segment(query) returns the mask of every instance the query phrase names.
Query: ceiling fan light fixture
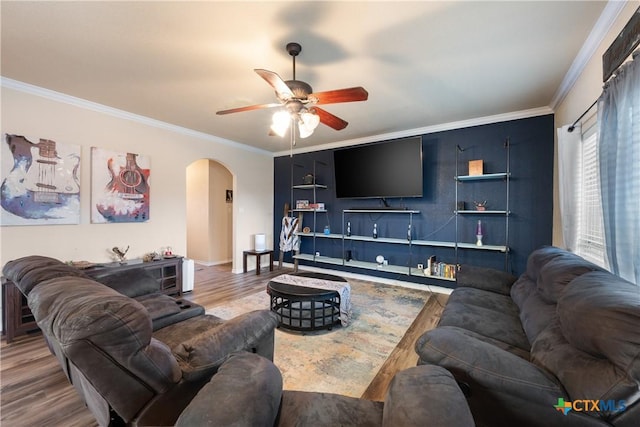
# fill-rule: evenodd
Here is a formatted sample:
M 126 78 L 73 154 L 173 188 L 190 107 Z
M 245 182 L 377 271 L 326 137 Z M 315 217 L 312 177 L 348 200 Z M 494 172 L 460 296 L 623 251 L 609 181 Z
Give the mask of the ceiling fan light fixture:
M 308 137 L 313 134 L 313 129 L 310 129 L 305 126 L 302 122 L 299 122 L 298 126 L 300 138 L 302 138 L 303 139 Z
M 320 122 L 320 118 L 317 114 L 307 111 L 306 111 L 301 114 L 301 121 L 303 122 L 304 126 L 308 128 L 312 131 L 316 129 Z
M 313 134 L 314 130 L 316 129 L 320 122 L 320 117 L 316 114 L 312 113 L 308 111 L 303 111 L 299 116 L 298 126 L 299 132 L 301 138 L 305 138 Z
M 291 119 L 289 113 L 281 110 L 274 113 L 272 119 L 271 130 L 279 136 L 282 137 L 286 134 L 287 129 L 289 128 L 289 124 Z

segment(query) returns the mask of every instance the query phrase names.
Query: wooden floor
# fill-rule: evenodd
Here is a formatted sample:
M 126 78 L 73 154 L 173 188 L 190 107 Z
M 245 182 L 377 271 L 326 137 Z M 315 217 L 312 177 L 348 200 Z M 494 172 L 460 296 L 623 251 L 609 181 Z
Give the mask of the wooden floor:
M 95 419 L 68 382 L 55 358 L 49 351 L 39 333 L 18 337 L 10 345 L 3 339 L 0 345 L 0 425 L 5 426 L 97 426 Z M 233 274 L 229 265 L 205 267 L 196 264 L 194 292 L 186 294 L 185 298 L 209 308 L 219 305 L 224 305 L 264 289 L 270 278 L 292 270 L 275 268 L 273 273 L 264 268 L 258 276 L 255 271 L 242 274 Z M 416 365 L 417 357 L 412 345 L 420 334 L 436 325 L 448 295 L 434 294 L 427 302 L 425 306 L 365 392 L 363 397 L 373 400 L 383 400 L 389 382 L 396 371 Z

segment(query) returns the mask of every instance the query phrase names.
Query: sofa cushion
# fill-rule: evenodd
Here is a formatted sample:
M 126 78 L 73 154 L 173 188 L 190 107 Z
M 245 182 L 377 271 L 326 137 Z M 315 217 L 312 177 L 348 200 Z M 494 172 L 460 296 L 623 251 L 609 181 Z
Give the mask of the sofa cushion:
M 566 250 L 552 246 L 544 246 L 532 252 L 527 259 L 527 266 L 524 274 L 535 282 L 538 280 L 538 275 L 542 267 L 551 260 L 557 257 L 562 256 L 568 253 Z
M 174 345 L 172 350 L 183 372 L 183 377 L 190 380 L 215 372 L 228 354 L 243 350 L 251 350 L 257 347 L 262 339 L 277 326 L 277 319 L 274 313 L 268 310 L 256 310 L 235 317 L 224 322 L 214 329 L 208 328 L 192 335 L 185 334 L 180 342 Z M 171 335 L 161 331 L 154 336 L 159 337 Z M 200 317 L 211 317 L 216 321 L 221 320 L 211 316 L 204 315 Z M 180 326 L 185 326 L 183 321 Z
M 523 274 L 512 287 L 511 292 L 511 296 L 515 304 L 519 307 L 520 311 L 519 317 L 523 328 L 530 344 L 533 344 L 539 333 L 550 325 L 556 317 L 556 304 L 549 303 L 542 298 L 538 291 L 536 283 L 527 274 Z
M 504 297 L 504 305 L 497 305 L 493 307 L 484 307 L 480 305 L 468 304 L 464 301 L 470 299 L 471 292 L 464 292 L 465 298 L 458 298 L 454 295 L 462 288 L 458 288 L 450 295 L 437 327 L 452 326 L 461 328 L 495 340 L 503 342 L 505 346 L 513 346 L 525 351 L 529 351 L 530 345 L 520 323 L 517 308 L 508 297 L 486 291 L 477 291 L 474 299 L 478 299 L 483 292 L 489 298 Z
M 608 361 L 611 365 L 609 369 L 610 374 L 600 386 L 608 399 L 626 399 L 628 406 L 640 400 L 638 392 L 640 385 L 640 287 L 605 272 L 592 272 L 584 275 L 574 280 L 558 303 L 558 315 L 563 334 L 571 345 L 595 359 Z
M 506 272 L 494 269 L 474 266 L 463 264 L 456 274 L 456 283 L 457 287 L 470 287 L 498 293 L 508 295 L 510 291 L 510 288 L 517 278 L 511 274 Z
M 611 394 L 610 390 L 613 385 L 625 388 L 626 392 L 637 390 L 637 385 L 627 377 L 624 371 L 616 369 L 609 360 L 602 358 L 597 358 L 577 349 L 568 342 L 562 333 L 559 322 L 541 332 L 532 347 L 531 356 L 532 362 L 554 375 L 566 390 L 571 400 L 610 399 L 618 400 L 624 398 L 619 394 Z
M 447 303 L 451 302 L 455 304 L 462 304 L 485 308 L 492 310 L 497 310 L 507 312 L 511 315 L 517 316 L 519 312 L 518 308 L 513 302 L 510 296 L 480 289 L 468 287 L 458 287 L 449 297 Z
M 536 280 L 531 279 L 526 273 L 518 278 L 516 282 L 512 286 L 510 292 L 511 297 L 514 302 L 521 310 L 526 300 L 531 295 L 537 293 Z
M 95 276 L 95 280 L 129 297 L 133 298 L 148 294 L 160 292 L 160 286 L 156 279 L 148 272 L 141 268 L 139 269 L 126 270 L 114 273 Z
M 157 393 L 163 393 L 181 380 L 180 368 L 168 347 L 152 338 L 151 321 L 144 307 L 136 301 L 90 279 L 71 277 L 62 277 L 48 280 L 34 287 L 28 298 L 28 303 L 43 333 L 57 342 L 64 353 L 78 370 L 89 379 L 97 392 L 106 399 L 114 410 L 126 421 L 131 420 L 143 405 Z
M 196 426 L 211 427 L 226 426 L 230 427 L 261 426 L 273 426 L 277 417 L 282 395 L 282 377 L 277 367 L 269 360 L 255 354 L 244 352 L 232 353 L 220 367 L 209 383 L 204 386 L 181 414 L 175 425 L 189 427 Z
M 382 425 L 383 403 L 341 395 L 329 393 L 294 391 L 285 390 L 283 394 L 280 415 L 277 426 L 280 427 L 317 426 L 344 426 L 377 427 Z
M 421 365 L 397 372 L 390 383 L 384 402 L 383 417 L 383 427 L 422 427 L 426 426 L 433 427 L 474 427 L 474 422 L 463 393 L 450 372 L 441 367 L 433 365 Z
M 154 331 L 165 327 L 172 324 L 180 322 L 193 317 L 202 315 L 205 311 L 203 307 L 199 305 L 186 300 L 174 298 L 158 292 L 139 296 L 134 299 L 140 303 L 145 307 L 151 318 Z
M 640 309 L 640 288 L 606 272 L 590 272 L 575 279 L 566 288 L 558 303 L 557 310 L 558 316 L 556 322 L 539 335 L 532 348 L 532 361 L 557 376 L 573 400 L 583 399 L 624 400 L 627 407 L 639 401 L 638 390 L 640 383 Z M 606 418 L 614 415 L 614 411 L 604 411 L 598 416 Z
M 416 343 L 416 349 L 420 356 L 419 364 L 435 364 L 445 368 L 452 372 L 458 381 L 472 381 L 482 385 L 483 391 L 473 389 L 471 393 L 501 390 L 516 397 L 533 400 L 544 399 L 551 402 L 563 395 L 562 388 L 554 377 L 550 375 L 544 370 L 535 366 L 528 361 L 510 352 L 468 334 L 464 329 L 446 326 L 436 328 L 423 334 Z
M 593 272 L 575 279 L 567 289 L 558 303 L 558 314 L 563 333 L 571 345 L 596 357 L 605 357 L 621 368 L 627 368 L 635 361 L 640 368 L 640 287 L 606 272 Z M 640 381 L 640 370 L 634 374 Z
M 540 269 L 537 281 L 537 288 L 540 295 L 546 302 L 555 304 L 558 300 L 565 288 L 572 280 L 581 275 L 592 271 L 601 270 L 598 266 L 589 262 L 574 254 L 568 252 L 560 256 L 556 257 L 548 262 Z
M 88 277 L 80 270 L 53 258 L 35 255 L 21 258 L 16 260 L 10 261 L 3 267 L 3 275 L 16 284 L 16 285 L 26 297 L 30 293 L 34 286 L 46 280 L 58 277 Z

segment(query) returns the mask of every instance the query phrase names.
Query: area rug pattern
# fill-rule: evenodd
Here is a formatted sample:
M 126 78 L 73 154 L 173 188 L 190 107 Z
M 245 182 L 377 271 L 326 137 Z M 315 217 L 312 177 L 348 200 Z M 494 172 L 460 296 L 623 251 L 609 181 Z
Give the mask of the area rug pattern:
M 337 326 L 331 331 L 325 331 L 304 333 L 276 330 L 274 361 L 282 373 L 285 389 L 336 393 L 354 397 L 360 397 L 427 301 L 430 291 L 352 279 L 348 279 L 351 286 L 352 322 L 348 327 Z M 269 295 L 265 291 L 250 295 L 235 302 L 231 305 L 212 308 L 206 311 L 225 320 L 255 309 L 269 309 Z

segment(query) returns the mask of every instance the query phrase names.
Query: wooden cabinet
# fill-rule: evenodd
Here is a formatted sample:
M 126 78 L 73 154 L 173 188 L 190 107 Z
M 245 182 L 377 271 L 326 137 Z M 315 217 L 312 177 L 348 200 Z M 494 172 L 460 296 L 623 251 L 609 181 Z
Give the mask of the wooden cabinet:
M 143 269 L 156 279 L 162 292 L 174 296 L 182 296 L 182 273 L 183 257 L 178 257 L 161 259 L 149 262 L 138 262 L 134 261 L 127 264 L 113 263 L 103 264 L 84 270 L 85 274 L 95 279 L 128 270 Z M 27 304 L 26 298 L 11 280 L 2 279 L 2 297 L 3 331 L 8 344 L 16 337 L 39 329 Z
M 149 262 L 138 262 L 135 260 L 127 264 L 113 263 L 105 264 L 85 270 L 86 274 L 94 279 L 129 270 L 143 269 L 156 279 L 162 292 L 169 295 L 178 296 L 182 296 L 182 271 L 183 257 L 173 257 L 160 259 Z
M 31 331 L 39 329 L 31 312 L 27 304 L 26 298 L 12 281 L 2 279 L 2 292 L 3 330 L 8 344 L 17 336 L 24 335 Z

